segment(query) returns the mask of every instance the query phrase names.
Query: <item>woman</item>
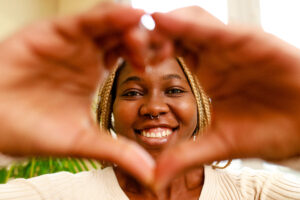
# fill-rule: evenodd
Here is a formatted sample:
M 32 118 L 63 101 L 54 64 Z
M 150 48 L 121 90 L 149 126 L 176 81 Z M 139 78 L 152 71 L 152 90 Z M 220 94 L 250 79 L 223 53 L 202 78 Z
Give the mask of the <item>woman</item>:
M 208 98 L 203 92 L 197 81 L 186 68 L 181 59 L 169 59 L 155 67 L 149 65 L 143 74 L 132 69 L 130 65 L 125 62 L 116 68 L 109 77 L 100 91 L 100 99 L 97 116 L 101 128 L 107 130 L 113 129 L 119 137 L 126 137 L 142 145 L 155 159 L 167 146 L 187 140 L 196 140 L 201 131 L 209 124 L 210 119 Z M 280 174 L 268 174 L 263 172 L 244 170 L 239 174 L 234 174 L 224 170 L 214 169 L 210 166 L 199 167 L 174 179 L 166 192 L 153 194 L 145 187 L 128 176 L 119 167 L 115 166 L 100 170 L 73 174 L 65 172 L 42 176 L 26 180 L 22 179 L 17 179 L 0 186 L 0 199 L 113 199 L 119 200 L 132 199 L 258 199 L 300 199 L 300 190 L 299 183 L 286 179 Z
M 100 123 L 100 127 L 107 130 L 112 129 L 118 134 L 135 141 L 146 149 L 154 158 L 158 157 L 165 147 L 171 143 L 175 143 L 196 138 L 199 133 L 208 125 L 210 120 L 209 103 L 207 96 L 204 94 L 198 82 L 193 77 L 186 67 L 183 66 L 183 62 L 175 59 L 170 59 L 155 67 L 148 66 L 143 74 L 134 70 L 129 64 L 123 63 L 110 76 L 100 92 L 100 100 L 97 115 L 97 119 Z M 171 193 L 172 198 L 176 195 L 176 199 L 198 199 L 203 183 L 203 169 L 201 168 L 193 173 L 189 173 L 189 177 L 194 176 L 192 182 L 186 177 L 179 178 L 176 182 L 176 194 Z M 115 171 L 122 188 L 131 199 L 148 197 L 152 198 L 148 191 L 139 184 L 133 184 L 131 179 L 116 167 Z M 184 183 L 192 184 L 192 186 L 188 186 Z M 114 122 L 110 119 L 114 116 Z
M 115 131 L 117 135 L 121 135 L 135 141 L 142 146 L 155 158 L 161 153 L 166 146 L 186 140 L 195 140 L 200 133 L 206 128 L 210 121 L 210 111 L 208 98 L 201 88 L 198 81 L 189 71 L 186 67 L 182 59 L 170 59 L 156 67 L 148 66 L 143 74 L 133 70 L 129 64 L 123 63 L 110 75 L 100 92 L 100 99 L 97 116 L 101 128 Z M 289 192 L 281 188 L 287 186 L 286 180 L 282 179 L 281 175 L 272 175 L 261 172 L 253 172 L 245 170 L 239 175 L 228 174 L 228 172 L 215 170 L 211 167 L 199 167 L 199 168 L 181 176 L 172 182 L 168 191 L 168 198 L 173 199 L 200 199 L 220 199 L 255 199 L 256 196 L 261 196 L 261 199 L 286 199 L 294 197 L 300 198 L 300 192 Z M 130 199 L 156 199 L 143 186 L 134 181 L 123 173 L 117 166 L 114 170 L 117 176 L 118 182 L 123 190 Z M 299 185 L 290 183 L 291 188 L 300 189 Z M 163 194 L 156 194 L 158 199 Z

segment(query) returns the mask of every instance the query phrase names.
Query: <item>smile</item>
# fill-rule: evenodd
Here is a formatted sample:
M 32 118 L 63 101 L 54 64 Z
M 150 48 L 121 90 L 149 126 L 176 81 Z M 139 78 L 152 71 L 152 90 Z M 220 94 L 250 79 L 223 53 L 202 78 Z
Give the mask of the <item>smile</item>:
M 145 137 L 154 138 L 158 138 L 165 137 L 171 135 L 173 131 L 171 130 L 173 129 L 167 128 L 162 128 L 158 127 L 160 128 L 155 128 L 145 129 L 141 131 L 141 135 Z
M 153 149 L 161 148 L 168 143 L 168 142 L 174 134 L 176 134 L 179 128 L 179 126 L 173 128 L 169 126 L 164 125 L 160 126 L 161 125 L 154 125 L 156 126 L 151 126 L 145 127 L 141 129 L 135 130 L 137 142 L 148 149 Z

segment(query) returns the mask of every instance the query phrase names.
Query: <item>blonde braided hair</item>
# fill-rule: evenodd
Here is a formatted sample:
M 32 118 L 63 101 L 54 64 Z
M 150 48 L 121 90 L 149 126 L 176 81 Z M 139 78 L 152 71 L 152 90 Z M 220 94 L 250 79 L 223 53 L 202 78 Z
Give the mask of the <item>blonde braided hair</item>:
M 117 66 L 111 73 L 102 86 L 99 91 L 97 99 L 96 110 L 96 119 L 100 126 L 100 129 L 109 130 L 112 128 L 111 122 L 112 104 L 112 91 L 116 76 L 116 74 L 120 66 Z
M 198 77 L 193 76 L 189 69 L 186 67 L 185 63 L 182 58 L 177 58 L 177 60 L 187 78 L 193 93 L 195 97 L 197 106 L 198 114 L 198 133 L 196 134 L 203 132 L 208 125 L 209 125 L 211 120 L 210 109 L 210 104 L 208 96 L 206 95 L 201 86 L 197 78 Z

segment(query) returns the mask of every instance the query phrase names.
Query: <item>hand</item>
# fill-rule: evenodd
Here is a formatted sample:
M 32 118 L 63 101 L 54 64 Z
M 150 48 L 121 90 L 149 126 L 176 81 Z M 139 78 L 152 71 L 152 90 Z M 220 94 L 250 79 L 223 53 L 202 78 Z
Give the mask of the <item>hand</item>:
M 204 89 L 212 99 L 213 118 L 211 126 L 197 142 L 189 142 L 181 144 L 164 152 L 157 162 L 156 177 L 157 188 L 162 188 L 178 173 L 196 166 L 218 160 L 249 157 L 257 157 L 269 160 L 283 159 L 299 155 L 300 149 L 300 129 L 299 125 L 300 113 L 300 57 L 300 50 L 259 29 L 247 29 L 243 27 L 234 27 L 226 26 L 198 7 L 189 7 L 166 14 L 156 13 L 152 15 L 156 23 L 156 31 L 172 39 L 175 47 L 175 55 L 183 56 L 193 71 L 198 77 Z
M 15 155 L 35 155 L 80 156 L 108 160 L 118 164 L 144 183 L 149 182 L 152 177 L 154 162 L 148 153 L 133 143 L 122 139 L 114 140 L 109 136 L 100 133 L 99 129 L 92 119 L 90 106 L 100 78 L 104 73 L 104 65 L 113 65 L 120 55 L 139 65 L 140 60 L 132 50 L 137 46 L 142 47 L 143 43 L 139 38 L 135 38 L 136 30 L 143 12 L 131 8 L 113 4 L 103 4 L 96 8 L 79 16 L 35 24 L 9 38 L 0 44 L 0 66 L 1 70 L 0 89 L 0 118 L 1 126 L 0 152 Z

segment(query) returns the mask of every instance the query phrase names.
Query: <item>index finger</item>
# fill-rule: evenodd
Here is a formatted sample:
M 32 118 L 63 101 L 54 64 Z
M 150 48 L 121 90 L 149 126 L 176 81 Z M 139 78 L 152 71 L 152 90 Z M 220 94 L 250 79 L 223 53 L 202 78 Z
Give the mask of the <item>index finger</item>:
M 103 3 L 89 11 L 82 14 L 79 18 L 79 24 L 86 32 L 92 36 L 101 36 L 106 34 L 110 34 L 110 32 L 115 31 L 123 32 L 123 31 L 138 25 L 141 17 L 144 13 L 144 11 L 119 4 L 111 3 Z
M 123 168 L 137 179 L 146 185 L 152 184 L 155 163 L 152 157 L 141 147 L 135 143 L 123 138 L 114 139 L 106 133 L 100 133 L 96 130 L 98 134 L 93 134 L 87 133 L 81 134 L 81 137 L 77 139 L 74 143 L 73 147 L 70 151 L 71 155 L 75 156 L 91 158 L 113 162 Z
M 155 182 L 154 186 L 156 191 L 162 191 L 174 177 L 181 174 L 190 169 L 210 163 L 217 160 L 222 160 L 227 159 L 231 157 L 229 149 L 225 146 L 220 137 L 215 134 L 207 134 L 197 142 L 191 141 L 182 143 L 175 147 L 168 149 L 164 152 L 162 154 L 157 161 L 157 165 L 154 178 Z
M 182 40 L 182 42 L 194 43 L 196 45 L 210 45 L 208 46 L 217 45 L 219 48 L 221 44 L 221 46 L 225 47 L 229 45 L 234 45 L 238 43 L 246 37 L 249 37 L 249 29 L 238 27 L 240 28 L 231 27 L 227 26 L 205 11 L 201 9 L 202 13 L 193 18 L 182 16 L 175 12 L 170 14 L 166 13 L 155 13 L 151 15 L 155 21 L 156 25 L 156 30 L 170 37 L 174 40 Z

